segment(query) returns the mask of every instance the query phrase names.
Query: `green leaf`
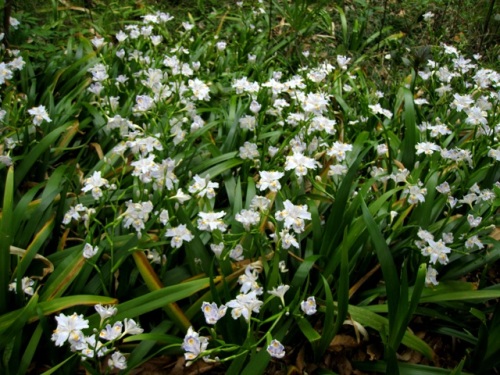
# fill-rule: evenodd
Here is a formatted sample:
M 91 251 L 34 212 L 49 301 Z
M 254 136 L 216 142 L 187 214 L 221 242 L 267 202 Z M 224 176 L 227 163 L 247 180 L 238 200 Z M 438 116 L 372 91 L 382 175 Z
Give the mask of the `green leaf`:
M 78 355 L 75 353 L 62 362 L 57 365 L 53 367 L 49 370 L 41 374 L 42 375 L 50 375 L 55 373 L 61 368 L 68 362 Z
M 12 315 L 12 319 L 6 324 L 0 324 L 0 348 L 4 348 L 7 344 L 11 342 L 16 335 L 20 333 L 29 319 L 35 315 L 35 310 L 38 300 L 38 295 L 36 292 L 30 299 L 27 305 L 21 310 L 17 310 L 15 315 Z M 5 314 L 0 317 L 2 319 L 9 314 Z
M 291 283 L 291 287 L 298 288 L 302 287 L 316 261 L 322 257 L 319 255 L 313 255 L 306 258 L 300 265 L 295 273 Z
M 374 329 L 382 335 L 386 334 L 389 327 L 389 320 L 365 308 L 352 305 L 349 305 L 348 311 L 350 318 L 364 326 L 369 327 Z M 434 358 L 434 353 L 431 347 L 425 342 L 407 330 L 404 335 L 402 342 L 405 345 L 421 353 L 427 358 L 431 360 Z
M 423 365 L 403 363 L 399 362 L 399 367 L 402 374 L 409 375 L 439 375 L 443 374 L 449 375 L 451 370 Z M 354 367 L 359 370 L 363 371 L 372 372 L 376 372 L 384 374 L 388 373 L 387 372 L 387 366 L 385 362 L 381 361 L 377 361 L 375 362 L 354 362 Z M 461 372 L 464 375 L 471 375 L 473 374 Z
M 32 241 L 29 245 L 17 268 L 17 279 L 20 280 L 25 274 L 28 268 L 32 261 L 35 257 L 46 241 L 52 233 L 54 226 L 54 217 L 52 217 L 40 230 L 35 236 Z
M 63 262 L 58 265 L 47 281 L 41 293 L 40 300 L 43 301 L 51 300 L 62 295 L 69 287 L 73 281 L 78 275 L 81 269 L 85 264 L 85 259 L 82 254 L 81 250 L 81 246 L 71 249 L 66 249 L 64 255 L 67 255 Z
M 136 317 L 163 307 L 168 304 L 182 300 L 191 296 L 199 291 L 209 288 L 209 278 L 204 278 L 202 279 L 190 281 L 167 287 L 154 291 L 148 293 L 125 302 L 118 305 L 118 313 L 113 317 L 117 320 L 122 320 L 126 318 Z M 94 314 L 92 319 L 98 319 L 98 315 Z
M 36 306 L 42 315 L 46 316 L 76 306 L 93 306 L 97 304 L 101 304 L 106 305 L 115 304 L 118 302 L 115 298 L 87 295 L 75 295 L 73 296 L 63 297 L 48 301 L 39 302 Z M 19 309 L 0 316 L 0 332 L 2 332 L 8 328 L 25 309 Z M 29 324 L 36 321 L 40 318 L 35 311 L 29 310 L 30 313 L 26 320 Z
M 451 292 L 443 293 L 438 293 L 431 295 L 422 295 L 420 302 L 425 303 L 436 302 L 434 303 L 453 301 L 483 302 L 492 299 L 496 299 L 500 298 L 500 290 L 476 290 L 472 291 Z
M 349 248 L 342 243 L 339 250 L 340 252 L 340 274 L 338 279 L 337 288 L 337 319 L 335 322 L 334 330 L 334 334 L 337 334 L 346 318 L 348 310 L 349 294 Z
M 397 319 L 398 306 L 400 293 L 399 286 L 399 278 L 396 271 L 397 269 L 389 248 L 378 226 L 369 211 L 363 199 L 361 199 L 361 204 L 364 220 L 374 246 L 383 273 L 388 301 L 389 313 L 389 320 L 391 323 L 391 327 L 389 332 L 389 336 L 394 335 L 395 333 L 392 325 L 396 323 Z
M 23 159 L 16 172 L 15 181 L 15 187 L 18 187 L 26 176 L 31 168 L 40 158 L 43 153 L 50 149 L 51 146 L 56 143 L 57 138 L 72 124 L 68 123 L 58 127 L 44 137 Z
M 10 247 L 13 240 L 12 226 L 14 183 L 14 168 L 11 166 L 8 171 L 5 183 L 5 188 L 3 200 L 2 211 L 0 226 L 0 313 L 3 313 L 8 310 L 8 286 L 9 284 L 11 271 L 10 266 Z
M 318 341 L 321 339 L 321 335 L 313 328 L 307 319 L 303 316 L 296 316 L 296 321 L 301 331 L 310 343 L 314 345 L 317 345 Z
M 175 338 L 179 343 L 183 341 L 179 338 L 165 334 L 163 333 L 173 326 L 172 322 L 164 320 L 157 326 L 152 329 L 150 333 L 142 334 L 128 337 L 123 341 L 130 339 L 131 341 L 135 337 L 139 336 L 146 337 L 143 335 L 147 335 L 152 339 L 150 340 L 146 339 L 141 341 L 134 349 L 130 355 L 127 359 L 128 367 L 132 369 L 144 362 L 149 358 L 148 353 L 155 347 L 157 342 L 170 344 L 169 337 L 172 337 L 172 344 Z
M 178 337 L 170 335 L 159 333 L 143 333 L 145 334 L 140 334 L 126 337 L 123 341 L 125 343 L 139 341 L 153 341 L 157 343 L 164 344 L 181 344 L 183 340 Z
M 404 134 L 399 157 L 404 166 L 410 170 L 412 170 L 415 163 L 416 153 L 417 130 L 416 126 L 417 122 L 412 92 L 408 88 L 401 87 L 396 97 L 398 98 L 395 114 L 399 108 L 399 103 L 404 102 L 403 118 L 404 126 Z
M 331 292 L 330 287 L 326 279 L 322 275 L 323 285 L 325 293 L 325 302 L 326 308 L 323 326 L 323 330 L 320 341 L 317 348 L 315 350 L 315 356 L 316 360 L 320 359 L 328 348 L 336 333 L 337 326 L 341 326 L 338 324 L 334 324 L 334 308 L 333 297 Z M 337 316 L 337 321 L 343 317 Z
M 132 254 L 136 265 L 150 291 L 159 290 L 164 287 L 151 265 L 144 252 L 140 251 L 134 251 Z M 169 317 L 176 325 L 182 327 L 186 332 L 191 325 L 191 323 L 184 313 L 175 302 L 165 305 L 163 308 Z
M 18 372 L 20 374 L 25 374 L 31 364 L 36 351 L 39 346 L 40 340 L 42 337 L 43 329 L 41 323 L 39 323 L 36 328 L 31 337 L 22 357 L 19 367 Z

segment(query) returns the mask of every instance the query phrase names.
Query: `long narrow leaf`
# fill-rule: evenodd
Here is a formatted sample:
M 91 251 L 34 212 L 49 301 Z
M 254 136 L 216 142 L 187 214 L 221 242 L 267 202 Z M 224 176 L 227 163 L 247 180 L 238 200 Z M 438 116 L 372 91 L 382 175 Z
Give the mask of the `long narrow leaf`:
M 164 287 L 161 282 L 151 266 L 151 265 L 144 252 L 140 251 L 136 251 L 133 253 L 133 257 L 140 272 L 148 287 L 152 291 L 159 290 Z M 188 318 L 186 317 L 184 313 L 175 302 L 167 304 L 163 307 L 168 316 L 178 325 L 186 331 L 192 325 Z
M 7 174 L 7 178 L 5 182 L 5 187 L 2 210 L 2 215 L 0 225 L 0 313 L 7 311 L 8 305 L 8 287 L 10 275 L 10 246 L 13 240 L 12 229 L 13 198 L 14 190 L 14 171 L 13 167 L 10 167 Z

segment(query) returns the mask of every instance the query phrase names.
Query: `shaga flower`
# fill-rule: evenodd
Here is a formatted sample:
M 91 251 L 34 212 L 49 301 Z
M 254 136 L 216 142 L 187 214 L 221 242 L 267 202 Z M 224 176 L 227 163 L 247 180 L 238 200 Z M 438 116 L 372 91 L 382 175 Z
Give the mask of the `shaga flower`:
M 77 350 L 81 352 L 82 356 L 82 360 L 85 360 L 85 358 L 94 358 L 97 352 L 97 357 L 102 357 L 106 355 L 110 350 L 104 346 L 100 341 L 96 340 L 96 334 L 90 336 L 86 336 L 79 342 L 77 346 L 73 347 L 72 346 L 72 350 Z
M 137 232 L 139 239 L 141 235 L 141 230 L 145 228 L 145 222 L 149 219 L 149 215 L 153 209 L 153 204 L 149 201 L 137 203 L 134 203 L 131 201 L 126 202 L 127 209 L 124 215 L 124 219 L 123 226 L 126 228 L 133 226 Z
M 500 149 L 497 149 L 489 148 L 488 155 L 490 157 L 496 160 L 496 161 L 500 161 Z
M 446 243 L 442 240 L 436 241 L 429 239 L 427 240 L 428 246 L 422 248 L 422 255 L 426 256 L 430 256 L 430 263 L 435 265 L 437 261 L 438 262 L 445 265 L 449 262 L 447 254 L 451 252 L 451 249 L 444 244 Z
M 216 194 L 214 189 L 219 187 L 218 183 L 210 181 L 209 176 L 202 178 L 198 175 L 193 176 L 194 182 L 189 186 L 188 191 L 193 194 L 193 193 L 197 193 L 197 197 L 201 198 L 202 197 L 207 196 L 207 198 L 214 198 Z
M 111 305 L 106 306 L 100 305 L 102 304 L 98 304 L 94 306 L 94 307 L 96 311 L 100 316 L 102 321 L 110 317 L 115 315 L 117 313 L 117 309 L 116 307 Z
M 136 103 L 134 107 L 132 109 L 134 113 L 143 113 L 148 111 L 154 107 L 155 103 L 153 98 L 147 95 L 137 95 L 136 98 Z
M 81 204 L 78 204 L 74 207 L 70 207 L 69 211 L 64 215 L 62 223 L 65 225 L 69 224 L 71 221 L 73 219 L 77 221 L 83 220 L 84 221 L 86 226 L 87 226 L 91 215 L 95 214 L 95 209 L 86 207 Z
M 257 144 L 249 142 L 245 142 L 243 146 L 239 148 L 239 152 L 238 156 L 242 159 L 247 160 L 245 159 L 253 160 L 259 158 L 260 155 Z
M 201 336 L 196 332 L 194 331 L 192 327 L 189 327 L 181 347 L 185 351 L 184 356 L 187 361 L 185 366 L 190 366 L 193 360 L 197 358 L 201 353 L 205 351 L 208 345 L 208 338 Z
M 403 191 L 403 195 L 407 195 L 407 200 L 409 204 L 416 204 L 425 202 L 425 196 L 427 193 L 427 189 L 423 188 L 419 185 L 408 185 L 408 187 Z
M 352 151 L 353 147 L 351 144 L 348 144 L 340 142 L 334 142 L 331 148 L 326 151 L 327 155 L 331 157 L 335 157 L 338 162 L 339 162 L 343 161 L 346 157 L 346 152 Z
M 254 290 L 256 291 L 260 289 L 260 288 L 257 282 L 259 274 L 258 269 L 253 267 L 251 265 L 247 265 L 244 274 L 240 275 L 238 279 L 238 283 L 242 285 L 240 289 L 240 293 L 247 293 Z
M 164 225 L 167 225 L 169 221 L 169 214 L 168 210 L 164 209 L 160 211 L 159 218 L 160 222 Z
M 171 246 L 175 248 L 179 248 L 183 245 L 183 241 L 190 242 L 194 237 L 190 231 L 190 230 L 186 228 L 186 225 L 182 224 L 177 227 L 175 227 L 168 229 L 166 234 L 165 235 L 166 237 L 170 237 L 172 238 L 171 242 Z
M 202 81 L 197 78 L 193 79 L 195 80 L 189 80 L 188 83 L 189 88 L 191 89 L 194 97 L 198 100 L 203 100 L 208 101 L 210 98 L 209 91 L 210 91 L 208 86 Z
M 32 296 L 34 293 L 33 285 L 36 282 L 28 277 L 23 277 L 21 281 L 21 288 L 26 295 L 28 295 Z M 9 284 L 9 291 L 13 291 L 13 292 L 17 293 L 17 279 L 13 279 L 15 280 L 13 282 Z
M 223 211 L 215 213 L 216 212 L 199 212 L 198 215 L 200 217 L 197 222 L 198 224 L 198 229 L 207 231 L 211 232 L 217 229 L 221 231 L 221 232 L 225 232 L 228 226 L 220 219 L 227 214 Z
M 429 265 L 427 269 L 425 281 L 425 284 L 428 286 L 432 285 L 437 286 L 439 283 L 436 278 L 438 274 L 437 270 L 433 268 L 433 267 Z
M 270 344 L 267 348 L 267 352 L 271 355 L 271 357 L 277 358 L 279 359 L 284 357 L 286 353 L 285 354 L 285 349 L 283 345 L 277 340 L 273 339 Z
M 147 183 L 152 182 L 155 177 L 160 177 L 160 167 L 154 160 L 156 155 L 150 155 L 147 157 L 140 157 L 138 160 L 131 163 L 131 166 L 135 168 L 131 175 L 139 178 L 143 183 Z
M 475 235 L 466 240 L 465 245 L 465 246 L 467 249 L 471 249 L 475 246 L 477 246 L 478 249 L 483 249 L 484 247 L 484 245 L 478 237 L 479 236 Z
M 224 249 L 224 243 L 222 242 L 218 244 L 210 244 L 210 247 L 212 251 L 215 255 L 217 259 L 219 259 Z
M 419 155 L 423 153 L 426 155 L 430 155 L 434 153 L 433 152 L 442 150 L 441 149 L 441 147 L 436 144 L 432 142 L 421 142 L 416 144 L 415 149 L 416 147 L 416 154 Z
M 123 354 L 118 351 L 117 351 L 113 353 L 108 361 L 108 363 L 109 367 L 114 368 L 121 369 L 125 369 L 127 368 L 127 364 L 126 359 Z
M 424 20 L 424 21 L 428 22 L 434 17 L 434 13 L 433 13 L 429 11 L 429 12 L 423 14 L 422 16 Z
M 78 315 L 74 313 L 70 316 L 66 316 L 61 313 L 60 315 L 55 317 L 58 323 L 57 327 L 53 332 L 51 340 L 54 341 L 56 346 L 62 346 L 70 337 L 76 337 L 83 336 L 81 330 L 85 328 L 89 328 L 89 324 L 88 320 L 84 319 L 83 315 Z
M 342 70 L 347 70 L 348 64 L 350 63 L 351 59 L 343 55 L 338 55 L 336 59 L 339 66 Z
M 116 321 L 113 325 L 107 324 L 105 328 L 101 330 L 100 334 L 99 332 L 99 337 L 103 339 L 108 341 L 112 341 L 117 339 L 122 335 L 123 323 L 120 321 Z
M 101 171 L 95 171 L 92 176 L 84 180 L 85 185 L 82 189 L 83 192 L 91 191 L 94 199 L 98 200 L 103 195 L 101 187 L 104 187 L 108 188 L 109 186 L 108 180 L 101 177 Z
M 285 228 L 292 228 L 296 233 L 300 233 L 304 232 L 305 224 L 304 220 L 311 220 L 311 214 L 307 210 L 307 206 L 303 205 L 294 205 L 291 201 L 287 200 L 284 203 L 284 207 L 285 209 L 276 213 L 276 220 L 280 221 L 284 221 Z
M 304 99 L 302 105 L 304 112 L 309 113 L 313 113 L 317 115 L 320 115 L 327 110 L 328 100 L 325 94 L 321 93 L 308 93 Z
M 340 164 L 336 164 L 334 165 L 330 165 L 328 172 L 328 175 L 331 176 L 339 176 L 344 175 L 347 173 L 348 169 L 348 167 L 344 165 Z
M 470 214 L 467 216 L 467 220 L 472 229 L 478 226 L 479 226 L 482 220 L 482 217 L 477 217 L 477 218 Z
M 239 124 L 241 129 L 246 129 L 250 131 L 254 131 L 257 124 L 256 119 L 254 116 L 246 115 L 239 119 Z
M 285 229 L 280 232 L 281 242 L 283 249 L 288 249 L 292 246 L 293 246 L 298 249 L 299 249 L 299 244 L 297 240 L 293 234 L 289 233 L 287 229 Z
M 178 189 L 175 195 L 169 198 L 170 199 L 174 199 L 178 201 L 178 202 L 182 204 L 183 203 L 192 198 L 191 197 L 191 196 L 187 194 L 186 194 L 180 189 Z
M 93 247 L 91 244 L 87 243 L 84 245 L 83 252 L 83 257 L 87 259 L 89 259 L 96 255 L 99 249 L 98 246 Z
M 268 291 L 268 293 L 279 298 L 280 298 L 281 301 L 283 306 L 285 305 L 284 297 L 285 293 L 290 289 L 289 285 L 279 285 L 279 286 L 274 288 L 270 291 Z
M 246 231 L 249 231 L 251 226 L 254 225 L 258 224 L 260 220 L 260 215 L 257 211 L 243 209 L 243 210 L 236 214 L 235 216 L 235 220 L 241 223 Z
M 285 168 L 286 171 L 294 169 L 296 174 L 299 178 L 306 175 L 309 169 L 316 169 L 320 164 L 313 159 L 304 155 L 300 152 L 297 151 L 292 154 L 286 157 Z
M 124 321 L 124 331 L 123 335 L 127 334 L 131 335 L 142 334 L 144 330 L 132 319 L 125 318 Z
M 276 192 L 281 189 L 281 185 L 279 179 L 283 177 L 285 173 L 274 171 L 260 171 L 260 179 L 258 183 L 257 182 L 257 187 L 262 191 L 268 189 L 273 192 Z
M 373 114 L 381 114 L 388 118 L 389 119 L 391 119 L 393 115 L 390 111 L 383 108 L 381 106 L 378 102 L 377 104 L 373 105 L 368 105 L 369 109 L 371 110 Z
M 248 323 L 250 321 L 250 317 L 252 312 L 258 313 L 263 302 L 257 299 L 257 291 L 253 290 L 246 294 L 239 294 L 236 298 L 232 300 L 227 303 L 227 307 L 233 308 L 231 314 L 233 319 L 237 319 L 242 315 Z
M 214 301 L 213 303 L 203 302 L 201 309 L 203 311 L 207 324 L 214 324 L 226 314 L 227 308 L 224 304 L 219 307 L 217 307 L 217 305 Z
M 240 261 L 244 260 L 243 248 L 242 245 L 239 244 L 234 247 L 234 248 L 230 250 L 229 255 L 230 258 L 234 261 Z
M 253 197 L 251 201 L 250 208 L 259 210 L 260 211 L 266 211 L 270 208 L 271 204 L 271 202 L 268 198 L 261 196 L 257 196 L 257 195 Z
M 436 189 L 439 193 L 444 194 L 449 194 L 451 190 L 450 187 L 449 183 L 445 181 L 446 182 L 444 182 L 436 187 Z
M 5 83 L 5 81 L 10 79 L 13 77 L 13 73 L 9 66 L 3 62 L 0 62 L 0 85 Z
M 311 296 L 306 299 L 307 300 L 302 301 L 300 306 L 301 306 L 302 311 L 307 315 L 312 315 L 316 313 L 317 312 L 317 308 L 315 298 L 314 296 Z
M 282 261 L 280 261 L 278 266 L 281 273 L 285 273 L 289 271 L 286 267 L 286 263 L 283 259 Z
M 28 110 L 28 113 L 32 116 L 33 116 L 32 120 L 34 125 L 36 126 L 40 125 L 43 121 L 49 122 L 50 123 L 52 121 L 48 115 L 45 106 L 42 105 Z

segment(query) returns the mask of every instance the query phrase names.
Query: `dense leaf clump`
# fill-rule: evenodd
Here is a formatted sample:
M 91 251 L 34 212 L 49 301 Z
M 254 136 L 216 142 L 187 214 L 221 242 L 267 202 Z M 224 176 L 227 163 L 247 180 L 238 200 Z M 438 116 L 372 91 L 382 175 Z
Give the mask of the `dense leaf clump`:
M 489 374 L 498 364 L 499 345 L 494 341 L 500 327 L 495 301 L 500 297 L 495 274 L 500 253 L 497 212 L 500 204 L 500 73 L 449 43 L 431 43 L 422 49 L 405 48 L 404 34 L 384 24 L 367 36 L 365 18 L 352 23 L 348 7 L 324 7 L 306 2 L 239 2 L 196 18 L 147 9 L 131 10 L 111 34 L 98 27 L 68 35 L 50 47 L 34 47 L 46 36 L 40 32 L 21 40 L 30 30 L 13 19 L 11 26 L 20 30 L 17 49 L 11 42 L 2 52 L 0 67 L 1 102 L 0 163 L 2 207 L 0 227 L 0 345 L 4 373 L 75 372 L 81 365 L 90 373 L 128 372 L 161 354 L 183 359 L 185 365 L 234 374 L 292 369 L 405 373 L 441 373 L 443 367 Z M 445 347 L 451 339 L 458 341 L 457 355 L 445 363 L 433 339 Z M 345 362 L 325 360 L 338 351 Z M 423 14 L 424 22 L 432 22 L 433 12 Z

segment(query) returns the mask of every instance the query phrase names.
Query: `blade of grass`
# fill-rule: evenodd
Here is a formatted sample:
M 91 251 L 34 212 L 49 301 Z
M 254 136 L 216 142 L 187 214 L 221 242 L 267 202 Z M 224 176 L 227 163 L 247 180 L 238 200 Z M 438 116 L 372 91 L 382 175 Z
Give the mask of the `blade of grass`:
M 364 326 L 369 327 L 377 331 L 382 335 L 386 334 L 390 324 L 388 319 L 373 312 L 364 307 L 360 307 L 349 304 L 348 311 L 350 318 Z M 434 357 L 434 351 L 426 342 L 419 338 L 409 331 L 407 329 L 401 342 L 410 348 L 419 352 L 431 361 Z
M 0 314 L 8 311 L 8 286 L 11 272 L 10 265 L 10 246 L 13 240 L 12 227 L 13 216 L 14 182 L 14 170 L 12 166 L 8 170 L 5 184 L 0 227 Z
M 49 150 L 52 145 L 56 143 L 56 141 L 61 134 L 72 124 L 70 122 L 55 129 L 44 137 L 23 159 L 16 172 L 15 181 L 14 186 L 17 188 L 25 178 L 29 171 L 35 163 L 39 160 L 43 153 Z
M 415 144 L 416 146 L 417 132 L 416 123 L 417 123 L 412 91 L 406 88 L 400 88 L 396 98 L 398 98 L 397 103 L 404 102 L 403 116 L 404 128 L 404 136 L 400 151 L 399 157 L 404 166 L 410 170 L 412 170 L 415 163 L 416 153 Z M 399 108 L 397 104 L 395 114 Z
M 73 247 L 73 249 L 66 249 L 65 252 L 67 255 L 65 259 L 57 265 L 56 269 L 49 278 L 46 283 L 41 294 L 40 299 L 42 301 L 48 301 L 53 299 L 62 295 L 79 273 L 81 269 L 85 264 L 85 259 L 82 255 L 80 250 Z
M 176 341 L 173 340 L 179 340 L 176 342 L 181 342 L 182 340 L 177 338 L 170 335 L 166 335 L 164 332 L 168 331 L 172 326 L 172 322 L 166 321 L 162 321 L 159 325 L 153 328 L 150 333 L 131 336 L 123 340 L 127 343 L 127 340 L 133 340 L 135 336 L 146 337 L 151 337 L 151 340 L 146 339 L 140 342 L 134 349 L 130 355 L 127 359 L 128 366 L 132 369 L 145 361 L 148 357 L 148 353 L 155 347 L 157 342 L 170 344 Z
M 25 275 L 28 268 L 30 264 L 51 234 L 54 227 L 54 216 L 52 216 L 49 221 L 45 224 L 35 236 L 32 241 L 27 248 L 17 268 L 17 272 L 16 273 L 18 281 Z
M 383 338 L 385 345 L 385 356 L 390 373 L 397 374 L 399 373 L 396 354 L 397 347 L 399 344 L 397 341 L 397 334 L 398 330 L 397 323 L 399 318 L 398 314 L 400 299 L 400 288 L 399 290 L 400 281 L 397 275 L 395 263 L 389 248 L 380 230 L 368 209 L 362 196 L 361 201 L 361 206 L 363 214 L 363 218 L 365 222 L 377 255 L 381 268 L 386 288 L 386 293 L 388 301 L 389 324 L 387 336 L 387 341 Z
M 38 295 L 36 292 L 30 299 L 27 305 L 22 309 L 17 311 L 17 313 L 13 319 L 9 321 L 9 324 L 3 325 L 0 329 L 0 348 L 3 348 L 10 343 L 17 334 L 22 330 L 26 323 L 35 313 L 35 308 L 38 302 Z
M 333 297 L 331 292 L 330 287 L 326 279 L 322 276 L 324 290 L 325 292 L 325 304 L 326 308 L 323 326 L 323 331 L 317 348 L 315 348 L 314 353 L 316 361 L 320 360 L 333 339 L 336 333 L 337 324 L 334 324 L 334 308 Z M 338 321 L 340 318 L 338 315 L 337 317 Z
M 100 296 L 78 295 L 58 298 L 51 301 L 38 302 L 34 307 L 40 310 L 40 313 L 45 316 L 76 306 L 92 306 L 96 304 L 104 304 L 102 305 L 116 304 L 117 300 L 113 298 Z M 20 315 L 24 309 L 19 309 L 0 316 L 0 332 L 7 330 Z M 34 311 L 27 317 L 26 321 L 29 323 L 39 320 L 38 312 Z
M 339 331 L 343 324 L 346 318 L 348 310 L 349 294 L 349 247 L 341 245 L 339 251 L 341 252 L 340 259 L 340 274 L 338 279 L 337 288 L 337 319 L 335 322 L 334 332 L 335 334 Z
M 451 292 L 443 293 L 439 293 L 432 295 L 422 295 L 420 302 L 423 303 L 428 303 L 433 302 L 437 303 L 442 302 L 457 301 L 461 301 L 480 302 L 500 298 L 500 290 L 474 290 L 472 291 Z
M 151 266 L 151 265 L 144 252 L 140 251 L 133 252 L 133 257 L 137 267 L 150 291 L 160 290 L 163 286 L 157 275 Z M 164 310 L 172 321 L 186 331 L 192 325 L 191 323 L 184 313 L 175 302 L 172 302 L 163 307 Z
M 389 321 L 395 322 L 396 318 L 395 314 L 397 313 L 400 292 L 399 289 L 399 278 L 396 271 L 396 266 L 389 248 L 380 230 L 368 209 L 363 198 L 361 198 L 361 206 L 364 220 L 376 252 L 383 274 L 386 287 L 389 310 Z
M 28 369 L 31 364 L 36 351 L 42 337 L 43 329 L 40 322 L 33 333 L 21 359 L 18 371 L 19 374 L 23 374 L 27 373 Z
M 209 282 L 208 278 L 204 278 L 197 280 L 189 281 L 160 289 L 135 298 L 118 305 L 118 312 L 115 317 L 116 320 L 120 320 L 141 315 L 163 307 L 170 303 L 177 302 L 183 299 L 187 298 L 200 291 L 209 288 Z M 96 313 L 90 318 L 97 322 L 100 318 Z
M 400 367 L 402 371 L 405 375 L 433 375 L 450 374 L 450 370 L 446 369 L 422 365 L 404 363 L 400 363 Z M 374 362 L 354 362 L 354 367 L 362 371 L 375 372 L 384 374 L 388 374 L 387 369 L 387 363 L 383 361 L 378 361 Z M 464 375 L 471 375 L 473 374 L 461 372 Z

